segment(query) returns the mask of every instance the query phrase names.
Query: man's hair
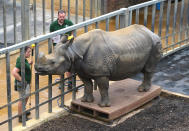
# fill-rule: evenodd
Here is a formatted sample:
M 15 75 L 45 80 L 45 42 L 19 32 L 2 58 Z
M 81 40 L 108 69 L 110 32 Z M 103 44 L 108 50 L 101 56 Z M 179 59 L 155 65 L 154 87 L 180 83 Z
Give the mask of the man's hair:
M 62 13 L 66 14 L 66 11 L 64 10 L 59 10 L 58 12 L 58 16 L 61 12 L 62 15 Z

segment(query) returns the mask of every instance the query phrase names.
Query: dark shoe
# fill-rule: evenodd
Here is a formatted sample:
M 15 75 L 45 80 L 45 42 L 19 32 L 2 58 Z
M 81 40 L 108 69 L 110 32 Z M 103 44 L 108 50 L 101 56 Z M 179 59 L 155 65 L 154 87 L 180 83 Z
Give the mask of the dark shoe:
M 22 121 L 22 116 L 19 116 L 18 121 L 19 122 L 21 123 Z M 26 121 L 30 120 L 31 119 L 26 116 Z
M 28 116 L 32 113 L 29 111 L 28 111 L 26 112 L 26 116 Z

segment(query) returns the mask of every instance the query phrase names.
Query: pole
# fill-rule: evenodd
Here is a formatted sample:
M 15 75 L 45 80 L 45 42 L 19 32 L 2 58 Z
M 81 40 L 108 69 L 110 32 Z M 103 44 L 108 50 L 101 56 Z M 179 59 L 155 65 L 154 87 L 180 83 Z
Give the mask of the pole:
M 32 78 L 33 64 L 33 60 L 34 50 L 35 44 L 32 44 L 31 48 L 32 48 L 31 61 L 32 61 L 31 68 L 31 77 L 30 90 L 30 94 L 31 94 L 32 82 Z M 31 95 L 30 96 L 29 108 L 31 108 Z

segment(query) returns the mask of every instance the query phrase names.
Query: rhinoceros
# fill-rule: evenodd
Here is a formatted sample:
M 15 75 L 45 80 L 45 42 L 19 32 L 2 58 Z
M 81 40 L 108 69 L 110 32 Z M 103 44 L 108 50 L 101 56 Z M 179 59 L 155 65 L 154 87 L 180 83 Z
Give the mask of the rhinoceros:
M 144 78 L 142 84 L 138 87 L 138 91 L 142 92 L 150 90 L 151 84 L 151 79 L 156 66 L 162 55 L 161 46 L 161 41 L 159 37 L 154 33 L 144 26 L 135 24 L 122 29 L 110 32 L 107 32 L 100 29 L 95 29 L 81 35 L 77 37 L 73 40 L 68 40 L 64 38 L 55 48 L 53 58 L 46 58 L 44 54 L 39 54 L 37 63 L 35 64 L 35 68 L 37 72 L 44 74 L 51 74 L 62 75 L 67 71 L 77 73 L 79 77 L 83 82 L 85 87 L 84 90 L 84 95 L 80 101 L 87 102 L 94 102 L 93 91 L 93 84 L 92 80 L 94 80 L 97 84 L 101 95 L 101 99 L 98 106 L 105 107 L 111 106 L 109 98 L 108 90 L 109 86 L 109 80 L 115 81 L 125 79 L 131 77 L 136 74 L 140 72 L 144 73 Z

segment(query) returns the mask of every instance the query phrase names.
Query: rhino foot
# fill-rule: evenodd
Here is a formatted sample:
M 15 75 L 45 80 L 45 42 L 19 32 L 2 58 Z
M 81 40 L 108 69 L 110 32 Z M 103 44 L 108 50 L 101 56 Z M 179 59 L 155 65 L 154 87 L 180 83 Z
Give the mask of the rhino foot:
M 89 102 L 90 103 L 94 101 L 94 99 L 93 95 L 84 95 L 81 99 L 82 102 Z
M 111 103 L 109 102 L 100 102 L 98 105 L 101 107 L 110 107 L 111 105 Z
M 152 86 L 148 85 L 143 86 L 145 85 L 144 84 L 142 84 L 138 87 L 138 91 L 141 92 L 147 92 L 150 88 Z
M 152 87 L 150 85 L 146 85 L 144 89 L 145 92 L 150 91 L 148 90 Z

